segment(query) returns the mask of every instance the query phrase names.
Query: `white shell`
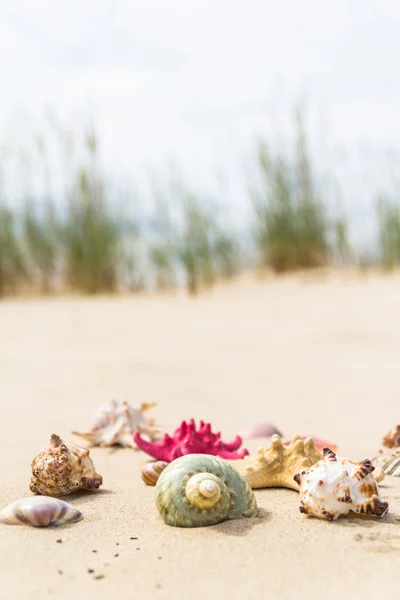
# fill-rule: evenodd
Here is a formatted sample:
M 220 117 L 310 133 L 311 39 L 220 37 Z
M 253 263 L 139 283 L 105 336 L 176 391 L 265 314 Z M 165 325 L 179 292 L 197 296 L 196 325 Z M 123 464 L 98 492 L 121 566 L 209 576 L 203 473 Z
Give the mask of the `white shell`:
M 300 487 L 300 512 L 329 520 L 335 520 L 341 515 L 345 515 L 351 511 L 379 517 L 385 515 L 388 509 L 388 503 L 383 501 L 376 481 L 372 474 L 374 468 L 369 460 L 357 462 L 337 457 L 331 450 L 325 449 L 323 458 L 307 471 L 296 475 L 295 479 Z
M 14 502 L 5 507 L 0 513 L 0 522 L 8 524 L 27 525 L 39 527 L 54 526 L 58 526 L 69 523 L 74 523 L 80 521 L 83 517 L 82 513 L 77 509 L 65 502 L 56 498 L 45 496 L 36 496 L 21 499 Z
M 149 436 L 150 440 L 156 440 L 161 436 L 162 432 L 154 423 L 154 419 L 149 418 L 144 414 L 156 404 L 142 403 L 138 409 L 131 406 L 126 402 L 120 402 L 113 399 L 99 408 L 92 421 L 90 431 L 82 433 L 73 430 L 73 434 L 82 438 L 92 446 L 100 446 L 105 447 L 116 446 L 137 448 L 132 436 L 134 431 L 139 431 Z

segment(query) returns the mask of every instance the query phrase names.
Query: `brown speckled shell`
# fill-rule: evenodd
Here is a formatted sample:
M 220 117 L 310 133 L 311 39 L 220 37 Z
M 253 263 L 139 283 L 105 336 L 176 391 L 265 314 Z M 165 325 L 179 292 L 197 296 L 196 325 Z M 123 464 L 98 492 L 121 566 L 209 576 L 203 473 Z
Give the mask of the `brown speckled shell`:
M 66 442 L 57 435 L 53 434 L 50 439 L 50 444 L 41 450 L 37 456 L 32 460 L 32 476 L 29 487 L 33 493 L 51 496 L 63 496 L 77 491 L 81 489 L 98 489 L 102 483 L 102 477 L 96 471 L 88 450 Z

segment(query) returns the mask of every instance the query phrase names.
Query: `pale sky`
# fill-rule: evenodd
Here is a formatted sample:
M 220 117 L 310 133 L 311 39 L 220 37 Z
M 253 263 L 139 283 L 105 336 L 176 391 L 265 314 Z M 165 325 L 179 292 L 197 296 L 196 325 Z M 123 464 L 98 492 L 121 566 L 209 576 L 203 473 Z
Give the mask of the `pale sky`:
M 380 176 L 370 170 L 369 164 L 376 164 L 375 155 L 390 147 L 399 148 L 400 71 L 397 64 L 400 53 L 400 1 L 394 0 L 130 0 L 0 0 L 0 131 L 4 139 L 24 129 L 21 111 L 38 128 L 47 108 L 54 108 L 62 121 L 77 128 L 89 116 L 94 118 L 101 138 L 104 163 L 116 177 L 140 179 L 149 168 L 158 168 L 173 156 L 196 186 L 209 181 L 217 170 L 232 178 L 249 160 L 256 136 L 274 136 L 287 129 L 290 107 L 299 98 L 306 99 L 311 115 L 310 126 L 321 163 L 330 163 L 332 157 L 338 160 L 337 172 L 366 168 L 368 177 Z

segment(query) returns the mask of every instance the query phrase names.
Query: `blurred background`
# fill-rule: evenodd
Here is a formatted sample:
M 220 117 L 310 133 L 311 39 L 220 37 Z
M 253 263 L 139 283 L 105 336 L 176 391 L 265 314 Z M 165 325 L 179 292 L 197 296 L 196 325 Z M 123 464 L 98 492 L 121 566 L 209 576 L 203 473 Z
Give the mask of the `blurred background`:
M 0 10 L 0 297 L 15 294 L 104 293 L 185 289 L 194 295 L 211 288 L 215 283 L 254 269 L 262 274 L 328 266 L 394 269 L 400 260 L 399 133 L 400 78 L 392 64 L 400 50 L 400 4 L 394 0 L 338 0 L 333 3 L 310 0 L 228 2 L 224 0 L 119 0 L 70 0 L 15 0 L 2 2 Z

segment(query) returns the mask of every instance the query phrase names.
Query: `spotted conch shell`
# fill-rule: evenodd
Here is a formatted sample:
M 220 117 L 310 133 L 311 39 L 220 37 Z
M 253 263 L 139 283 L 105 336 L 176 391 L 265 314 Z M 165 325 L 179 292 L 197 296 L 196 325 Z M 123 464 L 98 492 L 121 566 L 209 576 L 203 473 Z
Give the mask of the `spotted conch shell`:
M 156 405 L 150 404 L 142 403 L 139 408 L 133 408 L 126 402 L 121 402 L 113 400 L 100 407 L 92 422 L 90 431 L 86 433 L 82 433 L 74 431 L 73 434 L 82 438 L 92 446 L 99 446 L 104 447 L 117 446 L 137 448 L 131 435 L 136 431 L 143 433 L 153 440 L 159 439 L 162 434 L 162 430 L 155 426 L 153 419 L 150 419 L 143 414 Z
M 84 518 L 80 511 L 69 504 L 57 498 L 53 498 L 46 496 L 35 496 L 18 500 L 5 507 L 0 513 L 0 522 L 15 525 L 27 525 L 37 527 L 58 526 L 71 523 L 75 523 Z
M 323 458 L 307 471 L 296 474 L 294 478 L 300 489 L 300 512 L 320 518 L 330 520 L 336 520 L 340 515 L 345 515 L 351 511 L 357 513 L 380 517 L 386 514 L 388 510 L 388 503 L 383 501 L 375 478 L 371 474 L 375 468 L 369 459 L 359 462 L 337 457 L 332 450 L 325 448 L 323 452 Z
M 63 441 L 58 435 L 52 434 L 49 445 L 42 449 L 32 461 L 32 477 L 30 483 L 30 490 L 35 493 L 50 496 L 62 496 L 84 489 L 91 490 L 99 488 L 102 483 L 102 477 L 96 471 L 92 460 L 89 455 L 89 450 Z
M 249 485 L 239 472 L 226 461 L 219 457 L 205 454 L 189 454 L 180 457 L 171 462 L 163 471 L 159 477 L 155 489 L 155 500 L 157 509 L 167 525 L 181 527 L 197 527 L 213 525 L 229 519 L 239 519 L 243 517 L 255 517 L 258 512 L 255 496 Z
M 248 456 L 241 460 L 229 461 L 245 478 L 252 488 L 284 487 L 296 490 L 299 489 L 293 479 L 294 475 L 301 470 L 308 469 L 321 458 L 321 454 L 316 450 L 314 442 L 310 437 L 305 440 L 301 440 L 299 436 L 294 436 L 288 446 L 284 445 L 281 439 L 277 434 L 271 437 L 271 444 L 267 449 L 259 448 L 255 456 Z

